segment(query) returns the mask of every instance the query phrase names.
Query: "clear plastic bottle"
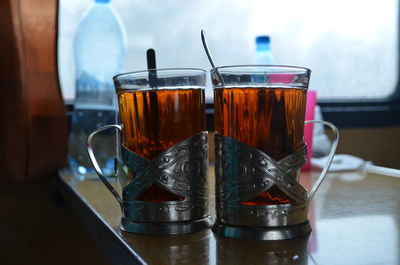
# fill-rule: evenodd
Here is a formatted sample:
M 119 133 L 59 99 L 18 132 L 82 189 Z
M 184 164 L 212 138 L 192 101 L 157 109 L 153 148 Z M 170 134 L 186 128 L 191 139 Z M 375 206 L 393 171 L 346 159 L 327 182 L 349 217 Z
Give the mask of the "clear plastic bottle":
M 263 36 L 257 36 L 256 39 L 256 53 L 253 64 L 266 65 L 272 65 L 276 64 L 273 56 L 271 52 L 270 43 L 270 37 L 265 35 Z
M 71 130 L 69 142 L 69 150 L 68 163 L 74 175 L 83 178 L 92 178 L 95 174 L 86 151 L 86 140 L 89 134 L 96 128 L 109 124 L 115 124 L 117 116 L 117 101 L 112 81 L 114 75 L 122 72 L 123 66 L 125 60 L 126 40 L 125 30 L 120 18 L 108 0 L 95 0 L 94 3 L 81 20 L 77 29 L 74 41 L 74 55 L 76 71 L 76 90 L 74 112 L 71 123 Z M 105 174 L 111 174 L 114 168 L 113 158 L 116 154 L 116 137 L 114 132 L 110 131 L 94 143 L 94 148 L 99 162 Z

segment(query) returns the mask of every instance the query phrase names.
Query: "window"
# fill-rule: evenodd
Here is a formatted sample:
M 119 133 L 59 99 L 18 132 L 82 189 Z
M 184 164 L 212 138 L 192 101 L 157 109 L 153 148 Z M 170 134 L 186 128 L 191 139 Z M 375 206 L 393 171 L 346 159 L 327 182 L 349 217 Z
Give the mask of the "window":
M 128 42 L 125 70 L 131 71 L 146 69 L 145 52 L 150 47 L 157 51 L 157 67 L 193 67 L 210 69 L 200 38 L 200 30 L 205 29 L 212 54 L 217 65 L 248 64 L 252 63 L 255 53 L 255 36 L 262 34 L 271 35 L 271 49 L 278 64 L 303 66 L 312 69 L 310 89 L 316 90 L 326 119 L 336 122 L 340 126 L 366 126 L 400 124 L 398 116 L 400 102 L 397 88 L 398 76 L 398 35 L 399 29 L 398 0 L 375 1 L 355 0 L 322 1 L 314 0 L 295 1 L 291 0 L 277 1 L 254 0 L 250 1 L 233 0 L 181 1 L 176 0 L 162 1 L 146 1 L 112 0 L 111 2 L 121 17 L 126 27 Z M 66 99 L 71 100 L 74 96 L 74 74 L 72 50 L 73 37 L 79 20 L 94 0 L 60 0 L 60 15 L 59 60 L 61 85 Z M 212 103 L 212 89 L 208 86 L 206 93 L 208 102 Z M 365 115 L 375 116 L 375 124 L 370 117 L 366 120 Z

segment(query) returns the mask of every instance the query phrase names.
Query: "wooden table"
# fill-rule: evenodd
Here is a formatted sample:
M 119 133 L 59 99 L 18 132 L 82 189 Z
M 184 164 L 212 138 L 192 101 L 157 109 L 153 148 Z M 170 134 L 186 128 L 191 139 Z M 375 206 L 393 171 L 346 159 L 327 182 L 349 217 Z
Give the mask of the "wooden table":
M 121 213 L 117 201 L 99 180 L 76 181 L 65 171 L 60 173 L 59 190 L 64 199 L 72 206 L 102 249 L 114 264 L 231 264 L 364 264 L 400 264 L 400 176 L 384 175 L 358 171 L 335 173 L 329 173 L 310 205 L 310 220 L 313 230 L 309 237 L 275 242 L 249 241 L 224 238 L 215 235 L 209 230 L 177 236 L 147 235 L 138 235 L 122 232 L 119 228 Z M 302 172 L 301 178 L 303 186 L 310 187 L 320 172 Z M 210 173 L 210 186 L 214 186 L 214 176 L 211 168 Z M 214 197 L 212 193 L 210 200 L 213 205 Z

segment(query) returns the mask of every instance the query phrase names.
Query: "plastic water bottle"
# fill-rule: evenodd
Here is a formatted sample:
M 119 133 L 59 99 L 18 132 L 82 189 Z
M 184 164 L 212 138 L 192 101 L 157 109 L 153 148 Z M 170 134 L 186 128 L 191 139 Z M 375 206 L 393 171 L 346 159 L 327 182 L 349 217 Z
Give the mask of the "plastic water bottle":
M 270 43 L 270 37 L 265 35 L 263 36 L 257 36 L 256 39 L 256 52 L 254 60 L 254 64 L 267 65 L 274 65 L 275 61 L 273 56 L 271 52 Z
M 69 142 L 69 152 L 68 163 L 74 175 L 82 179 L 96 177 L 86 150 L 86 140 L 89 134 L 95 129 L 108 124 L 115 124 L 117 117 L 117 100 L 111 78 L 116 74 L 121 73 L 125 59 L 126 40 L 124 27 L 118 15 L 108 0 L 95 0 L 94 3 L 79 23 L 74 41 L 74 54 L 76 70 L 76 93 L 74 111 L 71 123 L 71 130 Z M 116 155 L 116 139 L 115 132 L 111 131 L 97 137 L 94 142 L 94 151 L 101 167 L 106 175 L 112 174 L 114 168 L 113 159 Z

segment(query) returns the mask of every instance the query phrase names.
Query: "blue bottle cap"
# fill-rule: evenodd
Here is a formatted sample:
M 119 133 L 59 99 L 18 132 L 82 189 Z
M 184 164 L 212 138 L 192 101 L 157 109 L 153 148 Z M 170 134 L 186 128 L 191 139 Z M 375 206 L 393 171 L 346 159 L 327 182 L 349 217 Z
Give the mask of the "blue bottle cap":
M 108 3 L 111 1 L 109 0 L 95 0 L 96 3 Z
M 270 37 L 266 35 L 262 36 L 257 36 L 256 39 L 256 44 L 269 44 L 270 42 Z

